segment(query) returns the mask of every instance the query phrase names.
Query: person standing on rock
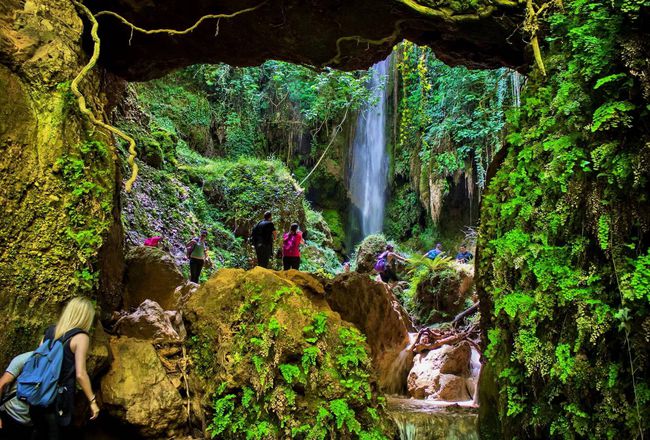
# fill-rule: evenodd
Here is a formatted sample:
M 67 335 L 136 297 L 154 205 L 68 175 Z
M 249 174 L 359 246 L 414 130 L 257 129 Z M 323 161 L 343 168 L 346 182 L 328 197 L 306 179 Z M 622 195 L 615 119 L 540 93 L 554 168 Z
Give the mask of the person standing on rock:
M 290 226 L 290 231 L 283 234 L 283 269 L 285 270 L 294 269 L 299 270 L 301 261 L 300 256 L 300 245 L 305 243 L 303 237 L 303 233 L 298 229 L 299 225 L 295 223 Z
M 209 261 L 208 250 L 208 246 L 206 242 L 207 236 L 207 230 L 201 230 L 200 237 L 196 237 L 186 244 L 187 256 L 189 258 L 190 272 L 190 282 L 199 283 L 200 274 L 205 263 Z
M 57 440 L 70 438 L 66 433 L 72 417 L 76 387 L 75 380 L 90 404 L 91 414 L 90 420 L 96 419 L 100 412 L 86 368 L 86 363 L 90 341 L 88 333 L 94 321 L 95 311 L 94 305 L 89 299 L 82 297 L 77 297 L 70 300 L 64 309 L 56 325 L 50 327 L 46 330 L 43 340 L 46 344 L 57 339 L 63 342 L 63 356 L 59 379 L 59 391 L 54 403 L 47 407 L 30 406 L 30 415 L 35 428 L 36 440 Z
M 264 219 L 256 224 L 253 228 L 251 234 L 252 243 L 255 249 L 257 258 L 257 264 L 262 267 L 269 268 L 269 262 L 273 254 L 273 243 L 277 236 L 277 232 L 273 222 L 272 221 L 272 214 L 269 210 L 264 213 Z
M 381 280 L 385 283 L 397 282 L 399 280 L 396 273 L 395 263 L 396 261 L 405 262 L 408 260 L 395 252 L 392 244 L 388 244 L 385 251 L 379 255 L 375 264 L 374 269 L 378 273 Z

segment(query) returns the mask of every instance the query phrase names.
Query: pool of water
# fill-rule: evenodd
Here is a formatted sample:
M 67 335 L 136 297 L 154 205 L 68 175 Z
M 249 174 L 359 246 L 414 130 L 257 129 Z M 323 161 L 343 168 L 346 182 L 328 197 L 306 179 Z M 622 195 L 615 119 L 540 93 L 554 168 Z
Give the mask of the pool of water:
M 476 408 L 472 407 L 471 401 L 454 404 L 423 400 L 391 397 L 387 399 L 388 405 L 388 411 L 398 428 L 400 440 L 478 440 L 478 417 Z

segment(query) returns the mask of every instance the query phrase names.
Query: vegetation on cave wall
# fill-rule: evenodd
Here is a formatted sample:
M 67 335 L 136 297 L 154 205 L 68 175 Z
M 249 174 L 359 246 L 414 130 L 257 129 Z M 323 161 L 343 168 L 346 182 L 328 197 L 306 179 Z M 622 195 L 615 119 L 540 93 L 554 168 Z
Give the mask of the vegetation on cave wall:
M 648 368 L 650 321 L 650 280 L 648 244 L 649 195 L 647 122 L 649 97 L 647 79 L 640 74 L 644 65 L 644 45 L 648 35 L 642 28 L 650 3 L 646 1 L 624 1 L 600 2 L 577 0 L 566 2 L 545 18 L 546 46 L 543 57 L 548 77 L 535 69 L 518 114 L 513 113 L 506 157 L 484 196 L 481 225 L 480 274 L 484 323 L 489 329 L 485 381 L 492 375 L 498 388 L 483 393 L 482 437 L 489 438 L 639 438 L 648 434 L 650 414 L 650 372 Z M 496 404 L 498 418 L 489 410 Z
M 495 153 L 503 145 L 505 130 L 505 112 L 517 104 L 514 98 L 521 84 L 517 74 L 507 69 L 489 70 L 469 70 L 463 67 L 449 67 L 437 59 L 431 49 L 405 41 L 396 50 L 399 102 L 397 112 L 398 135 L 394 142 L 392 154 L 392 190 L 387 208 L 386 231 L 389 236 L 398 239 L 414 238 L 410 245 L 420 248 L 429 248 L 438 240 L 445 238 L 455 241 L 462 239 L 461 226 L 471 226 L 458 224 L 452 231 L 441 231 L 439 223 L 445 200 L 459 180 L 465 180 L 462 190 L 468 210 L 475 192 L 480 192 L 484 186 L 487 167 Z M 464 220 L 476 219 L 477 206 L 473 215 Z

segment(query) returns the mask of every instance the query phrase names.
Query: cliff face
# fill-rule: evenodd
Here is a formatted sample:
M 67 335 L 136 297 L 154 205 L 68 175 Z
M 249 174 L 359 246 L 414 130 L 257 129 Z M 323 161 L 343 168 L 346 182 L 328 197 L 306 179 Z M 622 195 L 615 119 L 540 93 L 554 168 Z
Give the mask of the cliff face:
M 76 293 L 93 291 L 99 284 L 97 253 L 102 246 L 112 246 L 107 238 L 120 236 L 114 214 L 116 168 L 109 140 L 99 131 L 93 130 L 79 114 L 69 88 L 70 81 L 84 65 L 84 55 L 81 49 L 82 23 L 70 1 L 58 0 L 37 2 L 8 0 L 0 6 L 0 138 L 0 204 L 3 208 L 0 224 L 0 307 L 4 313 L 0 325 L 1 364 L 5 365 L 8 357 L 38 342 L 45 324 L 54 319 L 57 306 Z M 100 75 L 94 75 L 83 84 L 83 90 L 94 97 L 88 104 L 99 111 L 107 100 L 100 94 Z M 121 256 L 116 252 L 106 252 L 105 264 L 110 265 Z M 113 302 L 112 291 L 107 290 L 99 304 L 106 305 Z

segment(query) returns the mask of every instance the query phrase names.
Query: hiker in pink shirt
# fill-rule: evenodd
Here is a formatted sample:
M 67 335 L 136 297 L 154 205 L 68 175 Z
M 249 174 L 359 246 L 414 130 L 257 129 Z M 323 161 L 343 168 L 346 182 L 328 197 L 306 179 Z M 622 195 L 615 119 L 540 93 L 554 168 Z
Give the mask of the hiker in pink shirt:
M 284 270 L 294 269 L 299 270 L 300 262 L 300 245 L 305 243 L 303 237 L 303 232 L 298 230 L 299 225 L 295 223 L 290 226 L 290 231 L 283 234 L 283 266 Z

